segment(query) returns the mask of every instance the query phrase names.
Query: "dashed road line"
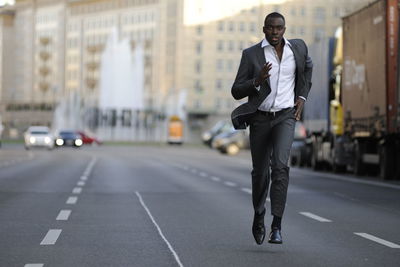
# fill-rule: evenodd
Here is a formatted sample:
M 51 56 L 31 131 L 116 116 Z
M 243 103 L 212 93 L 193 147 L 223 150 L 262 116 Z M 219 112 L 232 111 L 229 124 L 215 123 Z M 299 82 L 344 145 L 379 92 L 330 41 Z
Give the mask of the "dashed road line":
M 302 215 L 318 221 L 321 222 L 332 222 L 331 220 L 324 218 L 309 212 L 298 212 Z
M 50 229 L 46 235 L 41 242 L 40 245 L 54 245 L 59 237 L 62 231 L 61 229 Z
M 244 193 L 252 194 L 252 190 L 249 188 L 243 188 L 245 187 L 241 188 L 241 191 L 246 192 Z
M 68 198 L 66 202 L 66 204 L 72 204 L 73 205 L 77 203 L 78 197 L 72 196 Z
M 155 220 L 150 211 L 144 202 L 139 192 L 135 191 L 137 192 L 135 192 L 142 206 L 145 210 L 153 223 L 158 231 L 159 234 L 167 245 L 169 249 L 173 255 L 178 265 L 178 266 L 183 267 L 183 265 L 180 260 L 179 257 L 171 245 L 162 232 L 161 229 Z
M 208 174 L 204 172 L 201 172 L 198 174 L 202 177 L 208 177 Z
M 212 178 L 210 179 L 216 182 L 222 181 L 221 180 L 221 178 L 214 176 L 209 177 Z
M 42 267 L 45 265 L 41 263 L 28 263 L 30 264 L 25 264 L 24 267 Z
M 85 181 L 87 180 L 87 176 L 85 175 L 83 177 L 82 175 L 80 179 L 82 180 Z
M 82 192 L 82 188 L 80 187 L 75 187 L 72 192 L 74 194 L 80 194 Z
M 400 248 L 400 245 L 396 244 L 391 242 L 377 237 L 369 234 L 367 233 L 357 233 L 355 232 L 354 234 L 362 237 L 380 244 L 391 248 L 396 248 L 396 249 Z
M 227 182 L 224 182 L 224 184 L 231 187 L 235 187 L 236 185 L 237 184 L 229 181 L 225 181 Z
M 71 213 L 71 210 L 61 210 L 58 215 L 56 219 L 57 220 L 61 220 L 65 221 L 68 220 L 69 217 Z
M 78 181 L 77 184 L 79 186 L 84 186 L 85 185 L 85 181 Z

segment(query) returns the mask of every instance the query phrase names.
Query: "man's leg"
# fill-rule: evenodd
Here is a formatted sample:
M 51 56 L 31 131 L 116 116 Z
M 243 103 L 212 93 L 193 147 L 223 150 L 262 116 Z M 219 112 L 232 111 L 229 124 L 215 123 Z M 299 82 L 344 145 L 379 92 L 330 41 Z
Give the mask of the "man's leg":
M 280 221 L 278 218 L 282 218 L 286 203 L 287 194 L 289 179 L 289 167 L 288 165 L 291 147 L 293 142 L 295 125 L 296 122 L 291 113 L 287 114 L 285 114 L 285 118 L 277 124 L 273 126 L 273 141 L 274 139 L 273 147 L 271 169 L 272 169 L 271 178 L 271 187 L 270 191 L 271 205 L 271 214 L 277 217 L 274 222 L 279 224 L 280 229 Z
M 267 117 L 260 115 L 256 115 L 255 121 L 250 125 L 250 144 L 252 160 L 253 169 L 251 173 L 252 177 L 252 197 L 255 214 L 261 215 L 265 215 L 265 202 L 267 198 L 270 174 L 269 168 L 270 164 L 270 159 L 272 147 L 271 140 L 269 137 L 270 133 L 270 123 Z

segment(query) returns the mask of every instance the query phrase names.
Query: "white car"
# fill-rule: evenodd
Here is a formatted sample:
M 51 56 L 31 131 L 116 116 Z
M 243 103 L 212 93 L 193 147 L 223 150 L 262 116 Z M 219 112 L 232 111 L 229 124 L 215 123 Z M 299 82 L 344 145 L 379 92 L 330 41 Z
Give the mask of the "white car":
M 49 128 L 45 126 L 32 126 L 28 128 L 24 135 L 25 145 L 25 147 L 27 150 L 33 147 L 44 147 L 49 149 L 53 149 L 54 147 L 54 138 L 52 134 L 50 132 Z

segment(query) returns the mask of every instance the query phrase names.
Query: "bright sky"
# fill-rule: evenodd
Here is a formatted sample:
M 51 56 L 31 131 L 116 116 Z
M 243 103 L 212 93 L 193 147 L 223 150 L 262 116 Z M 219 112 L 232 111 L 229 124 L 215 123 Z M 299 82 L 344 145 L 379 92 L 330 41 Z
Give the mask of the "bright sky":
M 10 4 L 11 5 L 15 4 L 15 0 L 0 0 L 0 6 L 2 6 L 6 4 Z
M 287 0 L 185 0 L 185 18 L 184 23 L 188 25 L 202 23 L 209 21 L 216 20 L 225 17 L 233 15 L 239 12 L 244 9 L 248 9 L 254 6 L 262 4 L 281 4 Z

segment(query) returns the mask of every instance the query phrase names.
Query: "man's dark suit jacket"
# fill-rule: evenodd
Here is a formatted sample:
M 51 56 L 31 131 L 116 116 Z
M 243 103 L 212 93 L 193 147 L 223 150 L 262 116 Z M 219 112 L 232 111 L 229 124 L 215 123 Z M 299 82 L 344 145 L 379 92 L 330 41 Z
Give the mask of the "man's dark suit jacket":
M 232 96 L 237 100 L 248 97 L 248 102 L 241 105 L 234 110 L 231 114 L 232 123 L 235 129 L 245 129 L 247 126 L 249 121 L 264 100 L 271 92 L 270 84 L 268 79 L 262 83 L 259 92 L 254 86 L 254 80 L 259 74 L 266 61 L 261 42 L 253 46 L 244 50 L 243 51 L 241 60 L 237 75 L 231 90 Z M 308 53 L 307 47 L 304 41 L 300 39 L 293 39 L 288 41 L 293 52 L 296 64 L 295 91 L 295 100 L 299 96 L 307 98 L 311 86 L 312 70 L 313 65 Z

